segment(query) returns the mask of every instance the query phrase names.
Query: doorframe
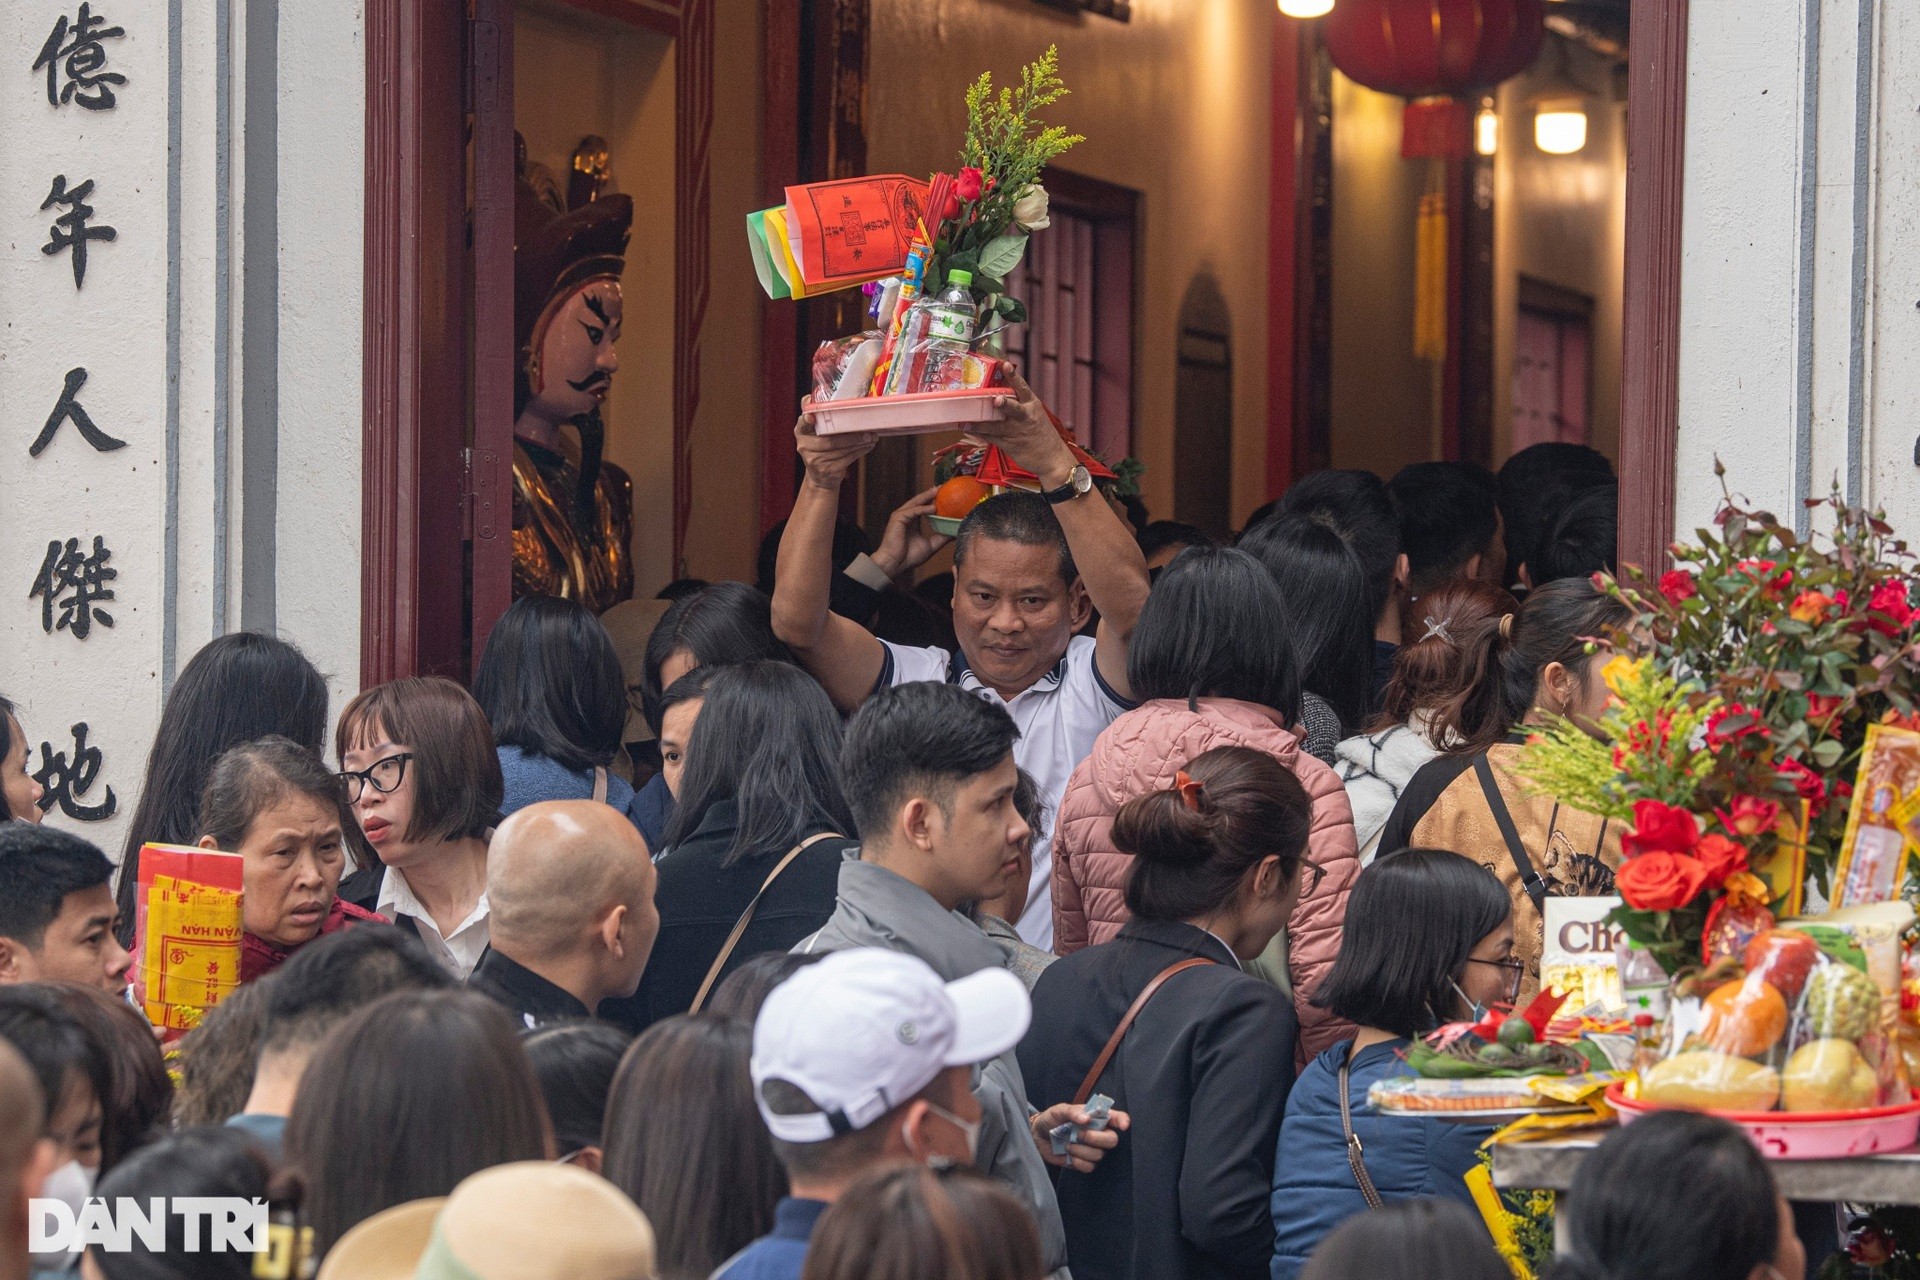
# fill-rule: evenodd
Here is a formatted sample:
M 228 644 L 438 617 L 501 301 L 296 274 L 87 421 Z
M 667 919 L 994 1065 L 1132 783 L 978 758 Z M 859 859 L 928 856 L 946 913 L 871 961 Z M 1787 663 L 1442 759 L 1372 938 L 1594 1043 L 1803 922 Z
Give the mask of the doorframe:
M 1666 565 L 1674 527 L 1677 433 L 1688 0 L 1654 0 L 1636 7 L 1629 40 L 1628 116 L 1620 472 L 1635 479 L 1621 488 L 1619 557 L 1622 564 L 1636 564 L 1656 573 Z
M 466 677 L 511 595 L 513 0 L 475 0 L 471 21 L 465 0 L 366 0 L 366 132 L 364 229 L 361 682 L 364 687 L 414 673 Z M 662 31 L 674 38 L 676 81 L 673 449 L 673 561 L 683 567 L 691 502 L 690 440 L 701 397 L 701 340 L 711 281 L 711 143 L 714 120 L 714 0 L 566 0 L 581 9 Z M 470 111 L 474 144 L 471 175 L 466 147 Z M 474 185 L 470 250 L 467 181 Z

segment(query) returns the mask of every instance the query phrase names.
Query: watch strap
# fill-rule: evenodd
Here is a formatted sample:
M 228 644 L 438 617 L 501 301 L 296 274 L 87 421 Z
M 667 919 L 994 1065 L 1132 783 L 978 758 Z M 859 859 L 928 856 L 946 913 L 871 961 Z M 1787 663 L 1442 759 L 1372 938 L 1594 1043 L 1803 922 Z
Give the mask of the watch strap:
M 1091 475 L 1083 464 L 1076 464 L 1070 473 L 1067 482 L 1058 488 L 1042 491 L 1042 495 L 1049 504 L 1060 505 L 1091 491 L 1092 487 Z M 1084 480 L 1086 487 L 1081 487 Z

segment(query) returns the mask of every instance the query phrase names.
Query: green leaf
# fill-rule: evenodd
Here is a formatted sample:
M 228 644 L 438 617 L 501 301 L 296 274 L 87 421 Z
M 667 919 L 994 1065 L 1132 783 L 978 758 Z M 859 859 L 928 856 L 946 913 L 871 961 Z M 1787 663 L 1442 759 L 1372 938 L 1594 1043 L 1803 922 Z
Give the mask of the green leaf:
M 1022 324 L 1027 321 L 1029 313 L 1024 303 L 1008 294 L 1001 293 L 993 300 L 993 310 L 1012 324 Z
M 979 254 L 979 273 L 1003 281 L 1021 262 L 1026 251 L 1029 238 L 1024 232 L 997 237 L 983 247 Z
M 1811 753 L 1813 760 L 1820 768 L 1830 770 L 1838 764 L 1844 753 L 1844 747 L 1841 742 L 1831 739 L 1824 739 L 1812 748 Z

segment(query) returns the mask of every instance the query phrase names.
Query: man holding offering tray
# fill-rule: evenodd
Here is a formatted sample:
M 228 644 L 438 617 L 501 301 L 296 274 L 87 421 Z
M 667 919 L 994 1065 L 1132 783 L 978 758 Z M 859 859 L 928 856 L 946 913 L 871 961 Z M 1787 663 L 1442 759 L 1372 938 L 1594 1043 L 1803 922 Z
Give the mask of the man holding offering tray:
M 1145 562 L 1129 527 L 1102 498 L 1030 387 L 1015 374 L 1000 420 L 972 427 L 972 437 L 997 446 L 1017 465 L 1039 478 L 1040 493 L 1008 492 L 988 499 L 968 514 L 955 541 L 953 616 L 960 653 L 884 643 L 859 624 L 829 612 L 832 542 L 841 486 L 853 466 L 877 441 L 870 433 L 818 436 L 806 411 L 795 427 L 805 473 L 779 551 L 772 615 L 774 629 L 844 713 L 852 711 L 877 689 L 922 680 L 948 681 L 1006 708 L 1020 729 L 1015 761 L 1036 779 L 1049 810 L 1056 808 L 1070 776 L 1106 725 L 1133 706 L 1126 670 L 1128 642 L 1150 586 Z M 1036 843 L 1030 889 L 1016 924 L 1022 937 L 1035 946 L 1052 947 L 1050 840 Z M 890 571 L 909 574 L 948 542 L 931 535 L 913 540 L 908 561 Z M 1077 637 L 1095 609 L 1101 618 L 1095 638 Z

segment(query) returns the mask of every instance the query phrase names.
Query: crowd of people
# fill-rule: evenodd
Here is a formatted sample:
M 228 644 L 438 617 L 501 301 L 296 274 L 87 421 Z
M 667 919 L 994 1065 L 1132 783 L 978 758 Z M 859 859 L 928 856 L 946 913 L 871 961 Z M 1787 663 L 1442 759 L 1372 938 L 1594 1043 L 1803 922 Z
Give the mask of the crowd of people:
M 769 538 L 762 583 L 675 584 L 646 643 L 623 655 L 595 616 L 567 600 L 521 598 L 490 633 L 472 685 L 410 677 L 360 692 L 329 726 L 326 681 L 291 644 L 255 633 L 219 637 L 189 661 L 169 695 L 118 867 L 82 837 L 44 826 L 14 705 L 0 704 L 0 1088 L 0 1278 L 77 1272 L 94 1280 L 548 1276 L 582 1280 L 1148 1280 L 1507 1275 L 1465 1185 L 1484 1129 L 1377 1115 L 1365 1097 L 1415 1035 L 1526 998 L 1538 987 L 1542 895 L 1608 892 L 1620 833 L 1516 785 L 1511 744 L 1543 716 L 1589 721 L 1606 699 L 1595 657 L 1621 616 L 1590 578 L 1613 563 L 1613 473 L 1591 450 L 1536 445 L 1491 474 L 1461 462 L 1311 475 L 1254 515 L 1232 546 L 1105 498 L 1024 389 L 1007 421 L 982 427 L 1043 489 L 990 497 L 959 526 L 950 575 L 922 575 L 947 542 L 923 525 L 929 494 L 903 506 L 876 548 L 838 518 L 846 476 L 873 441 L 796 431 L 804 472 L 790 519 Z M 1706 1117 L 1660 1115 L 1603 1143 L 1563 1207 L 1571 1279 L 1803 1280 L 1804 1256 L 1764 1163 L 1740 1135 Z M 150 841 L 238 853 L 244 869 L 241 981 L 180 1039 L 163 1045 L 132 1000 L 139 852 Z M 164 1248 L 28 1253 L 27 1199 L 260 1198 L 293 1230 L 274 1260 L 185 1249 L 171 1218 Z

